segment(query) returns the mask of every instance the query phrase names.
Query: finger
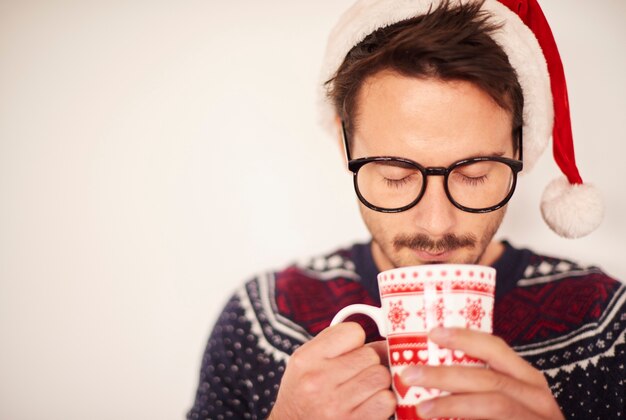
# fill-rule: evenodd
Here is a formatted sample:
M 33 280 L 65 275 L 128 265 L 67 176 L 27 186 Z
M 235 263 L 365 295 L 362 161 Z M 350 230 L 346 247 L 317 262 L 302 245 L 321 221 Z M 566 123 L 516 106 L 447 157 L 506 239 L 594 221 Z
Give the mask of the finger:
M 493 369 L 525 382 L 539 386 L 546 386 L 547 382 L 542 374 L 526 361 L 519 356 L 499 337 L 483 332 L 461 328 L 435 328 L 429 334 L 429 338 L 437 344 L 443 347 L 456 350 L 460 350 L 473 357 L 483 360 Z
M 380 366 L 387 371 L 386 367 L 381 365 L 381 359 L 375 348 L 368 346 L 363 346 L 332 359 L 328 359 L 325 363 L 325 367 L 328 371 L 333 373 L 333 377 L 340 383 L 349 380 L 360 372 L 372 366 Z
M 316 355 L 320 355 L 326 358 L 334 358 L 364 345 L 366 335 L 362 327 L 358 324 L 354 322 L 343 322 L 331 327 L 326 328 L 312 340 L 307 343 L 306 351 Z
M 374 395 L 380 391 L 389 389 L 391 385 L 391 376 L 388 369 L 381 365 L 375 365 L 367 368 L 340 385 L 337 389 L 337 396 L 346 405 L 352 407 L 356 407 L 362 404 Z
M 387 366 L 389 365 L 388 354 L 388 348 L 386 339 L 381 341 L 371 342 L 366 344 L 367 347 L 372 347 L 377 353 L 380 359 L 380 364 Z
M 454 393 L 478 393 L 499 392 L 524 404 L 531 402 L 536 406 L 548 408 L 552 403 L 553 398 L 547 389 L 537 387 L 505 375 L 490 369 L 471 366 L 426 366 L 409 366 L 402 372 L 402 381 L 407 385 L 419 386 L 427 388 L 433 388 Z
M 538 420 L 542 418 L 538 415 L 518 402 L 498 393 L 480 393 L 478 394 L 463 394 L 441 397 L 433 399 L 420 403 L 417 407 L 417 411 L 420 417 L 425 419 L 442 417 L 449 418 L 494 419 L 500 419 L 513 420 L 517 419 L 532 420 Z
M 354 419 L 363 420 L 374 420 L 387 419 L 394 414 L 396 406 L 396 399 L 392 391 L 386 389 L 377 392 L 364 402 L 353 410 L 350 417 Z

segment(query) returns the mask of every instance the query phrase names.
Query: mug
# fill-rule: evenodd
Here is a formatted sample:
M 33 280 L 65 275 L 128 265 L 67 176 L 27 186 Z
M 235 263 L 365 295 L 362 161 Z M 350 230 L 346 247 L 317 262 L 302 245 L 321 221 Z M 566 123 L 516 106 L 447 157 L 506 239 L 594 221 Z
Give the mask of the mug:
M 364 314 L 373 319 L 381 336 L 386 337 L 393 389 L 397 398 L 396 419 L 419 419 L 415 406 L 421 402 L 444 394 L 440 390 L 404 385 L 401 379 L 401 373 L 409 365 L 427 364 L 432 366 L 457 364 L 484 367 L 484 362 L 469 356 L 460 351 L 441 348 L 427 338 L 429 331 L 438 326 L 467 328 L 492 333 L 492 325 L 496 272 L 494 268 L 480 265 L 454 264 L 432 264 L 391 269 L 377 274 L 381 304 L 381 308 L 360 304 L 350 305 L 337 312 L 330 325 L 336 324 L 355 314 Z

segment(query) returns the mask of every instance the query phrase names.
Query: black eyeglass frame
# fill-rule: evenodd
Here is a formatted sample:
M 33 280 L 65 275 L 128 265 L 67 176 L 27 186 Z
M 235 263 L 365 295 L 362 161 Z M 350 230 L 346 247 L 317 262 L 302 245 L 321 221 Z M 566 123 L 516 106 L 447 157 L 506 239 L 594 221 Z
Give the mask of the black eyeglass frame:
M 424 167 L 418 163 L 409 159 L 391 156 L 368 157 L 351 159 L 349 147 L 349 142 L 344 122 L 342 120 L 342 135 L 348 168 L 353 174 L 353 182 L 356 194 L 360 201 L 367 207 L 373 210 L 384 213 L 397 213 L 405 211 L 415 206 L 421 199 L 426 190 L 428 178 L 428 176 L 444 176 L 444 189 L 448 199 L 454 206 L 463 211 L 471 213 L 488 213 L 499 209 L 506 205 L 511 198 L 515 190 L 517 182 L 517 174 L 523 169 L 522 126 L 517 131 L 516 136 L 518 140 L 519 159 L 513 159 L 497 156 L 486 156 L 468 158 L 455 162 L 448 167 Z M 357 180 L 358 172 L 365 164 L 372 162 L 391 162 L 400 162 L 415 168 L 420 171 L 424 179 L 421 190 L 416 199 L 407 205 L 399 208 L 391 209 L 379 207 L 372 204 L 364 198 L 359 189 Z M 493 161 L 503 163 L 510 167 L 513 172 L 513 182 L 510 190 L 506 197 L 496 205 L 481 209 L 475 209 L 466 207 L 461 205 L 453 199 L 448 187 L 448 178 L 450 173 L 456 168 L 473 163 L 484 161 Z

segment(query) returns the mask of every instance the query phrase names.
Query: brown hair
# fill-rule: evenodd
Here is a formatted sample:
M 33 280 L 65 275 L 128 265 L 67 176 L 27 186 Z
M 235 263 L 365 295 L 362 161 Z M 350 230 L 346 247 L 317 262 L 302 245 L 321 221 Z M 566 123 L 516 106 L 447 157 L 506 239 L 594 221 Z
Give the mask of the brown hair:
M 352 132 L 359 90 L 366 78 L 382 70 L 390 69 L 407 76 L 447 80 L 459 80 L 471 82 L 491 96 L 498 105 L 513 115 L 513 133 L 522 126 L 523 95 L 515 72 L 502 48 L 489 35 L 499 29 L 499 25 L 488 22 L 489 14 L 480 10 L 483 2 L 467 3 L 453 6 L 446 0 L 427 14 L 409 19 L 377 30 L 368 36 L 349 52 L 333 78 L 326 82 L 328 96 L 349 133 Z M 517 150 L 517 141 L 513 146 Z

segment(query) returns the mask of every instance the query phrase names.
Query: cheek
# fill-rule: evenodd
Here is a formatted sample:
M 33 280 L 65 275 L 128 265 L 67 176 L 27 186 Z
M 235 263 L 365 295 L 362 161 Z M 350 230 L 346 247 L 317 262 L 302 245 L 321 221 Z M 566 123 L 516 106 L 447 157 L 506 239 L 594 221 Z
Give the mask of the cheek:
M 372 210 L 359 203 L 359 209 L 363 220 L 367 228 L 374 239 L 381 244 L 391 243 L 395 237 L 403 233 L 408 234 L 412 233 L 409 228 L 411 224 L 409 212 L 395 213 L 381 213 Z
M 505 212 L 506 207 L 490 213 L 473 215 L 476 219 L 472 228 L 472 232 L 476 235 L 478 239 L 484 242 L 490 242 L 502 222 Z
M 378 231 L 382 231 L 383 221 L 379 219 L 382 214 L 379 214 L 371 210 L 366 207 L 361 203 L 359 203 L 359 210 L 361 214 L 362 219 L 365 224 L 367 228 L 373 236 L 376 236 Z
M 470 235 L 475 238 L 477 247 L 479 251 L 486 247 L 493 238 L 501 223 L 505 213 L 505 208 L 496 211 L 484 214 L 472 213 L 465 212 L 458 210 L 455 219 L 454 227 L 449 233 L 453 234 L 457 236 Z
M 479 238 L 483 236 L 482 232 L 493 222 L 491 222 L 492 218 L 487 214 L 475 214 L 464 212 L 460 215 L 459 213 L 457 226 L 459 231 L 458 233 L 470 233 L 474 235 Z
M 387 221 L 385 219 L 386 214 L 376 212 L 364 206 L 363 204 L 359 203 L 359 209 L 363 220 L 366 226 L 374 238 L 375 237 L 377 239 L 385 232 L 389 230 Z

